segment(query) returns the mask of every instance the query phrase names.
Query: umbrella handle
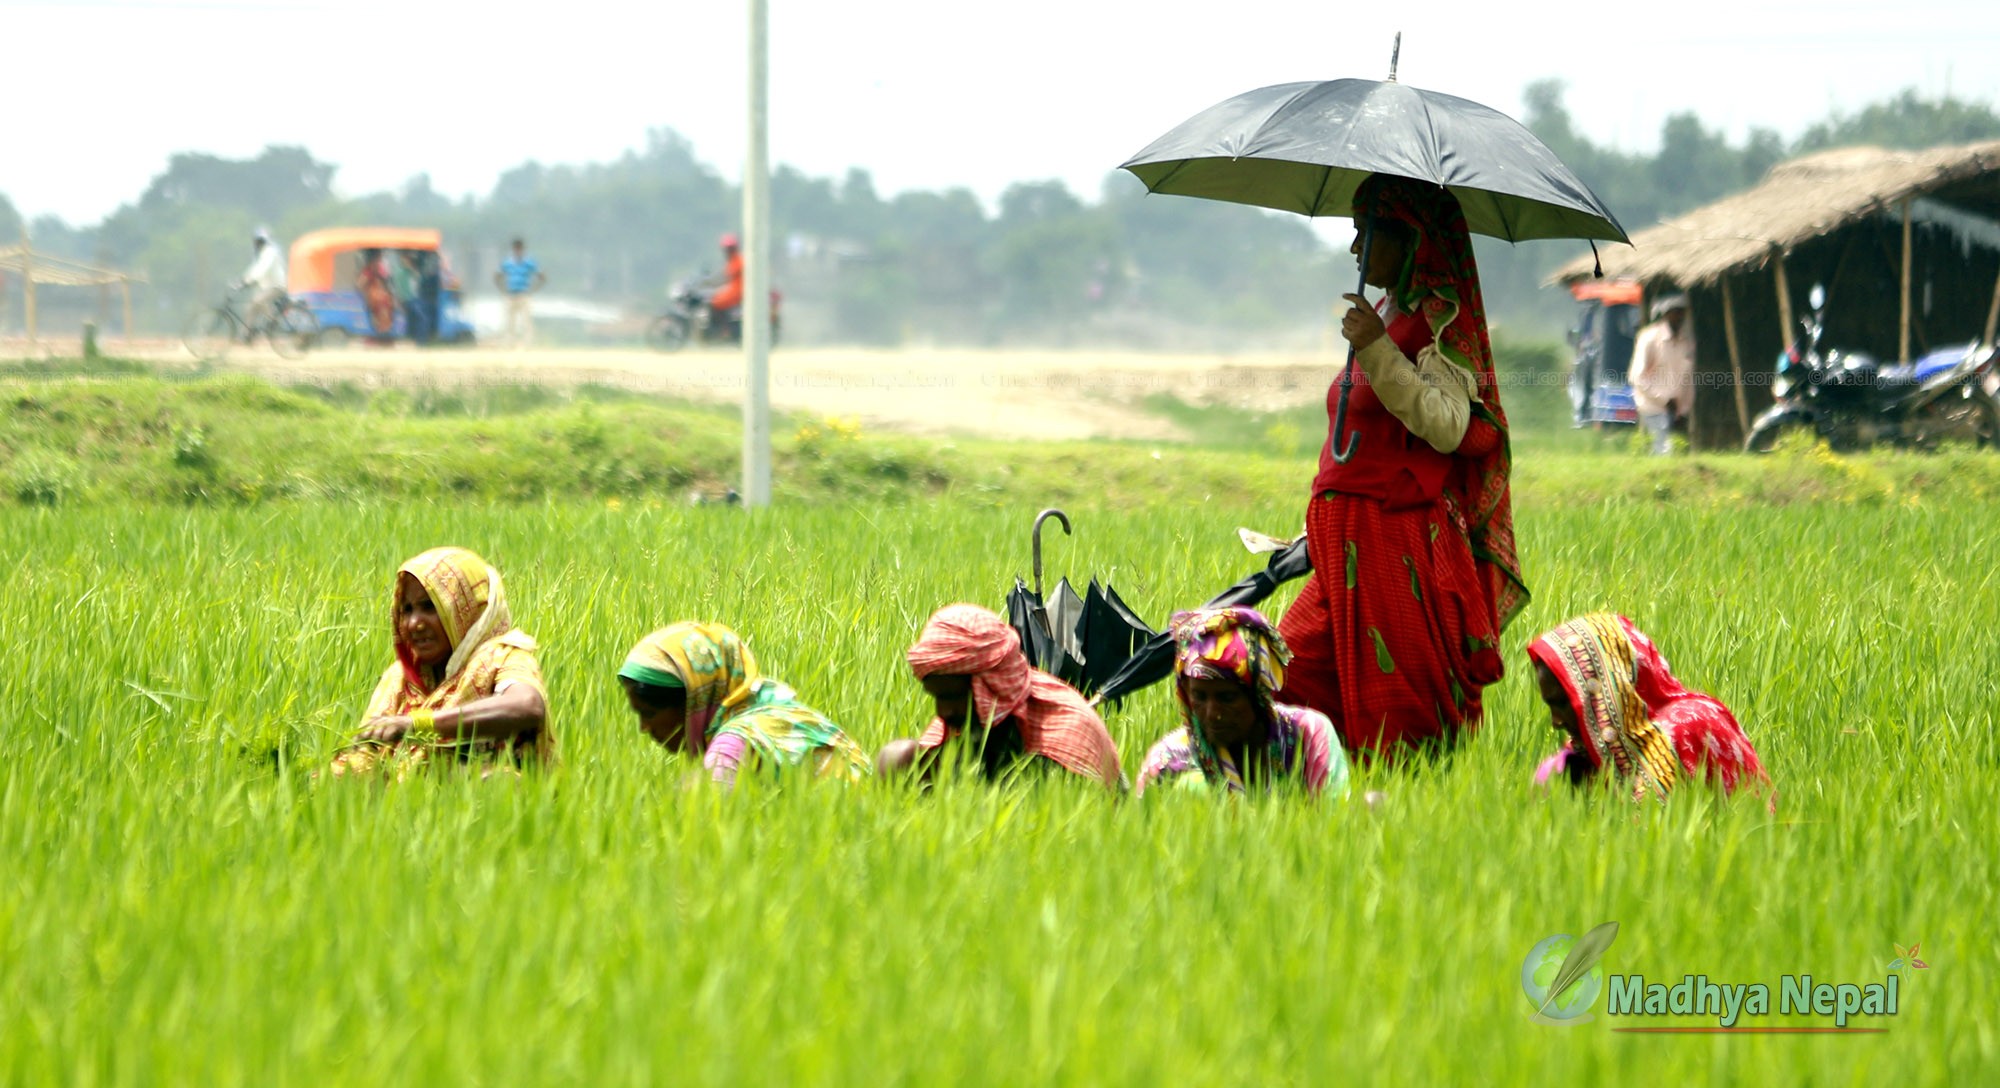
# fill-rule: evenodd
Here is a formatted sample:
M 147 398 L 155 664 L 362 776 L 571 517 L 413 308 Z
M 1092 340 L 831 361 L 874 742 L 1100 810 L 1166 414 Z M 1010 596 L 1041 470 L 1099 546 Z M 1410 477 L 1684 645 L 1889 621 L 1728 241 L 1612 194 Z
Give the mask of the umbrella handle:
M 1032 564 L 1035 594 L 1038 599 L 1042 596 L 1042 554 L 1041 531 L 1044 522 L 1052 517 L 1059 521 L 1065 535 L 1073 535 L 1070 520 L 1064 512 L 1056 508 L 1049 508 L 1041 511 L 1034 520 L 1031 532 L 1032 552 Z
M 1355 355 L 1354 351 L 1350 348 L 1347 368 L 1343 369 L 1333 423 L 1333 440 L 1331 444 L 1332 455 L 1336 463 L 1345 464 L 1352 458 L 1358 447 L 1359 432 L 1345 433 L 1343 445 L 1342 435 L 1346 430 L 1346 414 L 1351 386 L 1351 376 Z
M 1347 362 L 1341 373 L 1340 390 L 1332 426 L 1330 449 L 1336 464 L 1345 464 L 1353 457 L 1358 447 L 1359 432 L 1346 433 L 1346 414 L 1356 356 L 1355 348 L 1350 344 Z M 1372 198 L 1369 207 L 1364 209 L 1362 220 L 1360 259 L 1361 275 L 1356 294 L 1365 297 L 1367 285 L 1366 276 L 1372 250 L 1373 232 Z

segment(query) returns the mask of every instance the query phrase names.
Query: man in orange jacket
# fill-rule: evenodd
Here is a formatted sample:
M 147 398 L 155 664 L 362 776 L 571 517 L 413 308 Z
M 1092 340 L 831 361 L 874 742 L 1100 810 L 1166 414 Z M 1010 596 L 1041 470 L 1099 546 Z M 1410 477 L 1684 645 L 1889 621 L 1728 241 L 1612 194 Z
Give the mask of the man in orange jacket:
M 710 298 L 711 320 L 719 329 L 731 329 L 740 323 L 740 308 L 743 298 L 744 259 L 741 253 L 737 236 L 733 232 L 722 236 L 720 241 L 725 258 L 722 280 Z

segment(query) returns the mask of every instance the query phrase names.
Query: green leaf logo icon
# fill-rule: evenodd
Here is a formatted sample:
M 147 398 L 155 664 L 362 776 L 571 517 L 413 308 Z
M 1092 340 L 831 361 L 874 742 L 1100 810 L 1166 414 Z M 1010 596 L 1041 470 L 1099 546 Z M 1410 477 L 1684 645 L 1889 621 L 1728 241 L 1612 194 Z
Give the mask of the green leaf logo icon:
M 1618 931 L 1618 924 L 1614 921 L 1598 925 L 1576 940 L 1558 969 L 1554 981 L 1547 987 L 1546 995 L 1535 1013 L 1538 1018 L 1546 1016 L 1549 1007 L 1573 984 L 1583 977 L 1594 967 L 1613 943 Z

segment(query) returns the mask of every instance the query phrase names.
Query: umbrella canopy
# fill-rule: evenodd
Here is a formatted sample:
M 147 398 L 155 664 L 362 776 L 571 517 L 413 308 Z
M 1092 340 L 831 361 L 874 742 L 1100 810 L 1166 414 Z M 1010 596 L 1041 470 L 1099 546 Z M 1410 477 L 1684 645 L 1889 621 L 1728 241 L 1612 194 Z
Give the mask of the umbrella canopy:
M 1081 596 L 1064 577 L 1045 600 L 1043 595 L 1040 532 L 1042 523 L 1053 516 L 1068 534 L 1071 523 L 1062 511 L 1051 509 L 1038 514 L 1032 531 L 1034 588 L 1017 577 L 1006 601 L 1009 624 L 1016 630 L 1029 663 L 1089 695 L 1122 668 L 1135 652 L 1157 634 L 1112 589 L 1093 578 Z
M 1530 131 L 1502 113 L 1469 100 L 1388 81 L 1343 79 L 1274 85 L 1243 93 L 1202 111 L 1153 142 L 1122 165 L 1154 192 L 1227 201 L 1317 216 L 1353 215 L 1355 190 L 1371 173 L 1395 174 L 1448 187 L 1458 199 L 1471 231 L 1512 241 L 1553 238 L 1629 241 L 1625 230 L 1600 200 Z

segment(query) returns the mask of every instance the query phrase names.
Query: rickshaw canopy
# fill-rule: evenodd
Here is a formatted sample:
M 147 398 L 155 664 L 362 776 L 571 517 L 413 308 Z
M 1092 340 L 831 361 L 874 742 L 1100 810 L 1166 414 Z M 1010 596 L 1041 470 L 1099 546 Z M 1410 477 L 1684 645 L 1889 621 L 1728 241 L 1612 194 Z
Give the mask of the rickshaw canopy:
M 1607 305 L 1639 305 L 1643 296 L 1643 286 L 1636 281 L 1619 279 L 1583 280 L 1570 284 L 1570 292 L 1579 301 L 1598 300 Z
M 437 251 L 441 244 L 441 231 L 429 228 L 380 227 L 343 227 L 313 231 L 301 236 L 292 243 L 289 254 L 288 289 L 294 294 L 335 291 L 335 262 L 341 254 L 368 249 Z

